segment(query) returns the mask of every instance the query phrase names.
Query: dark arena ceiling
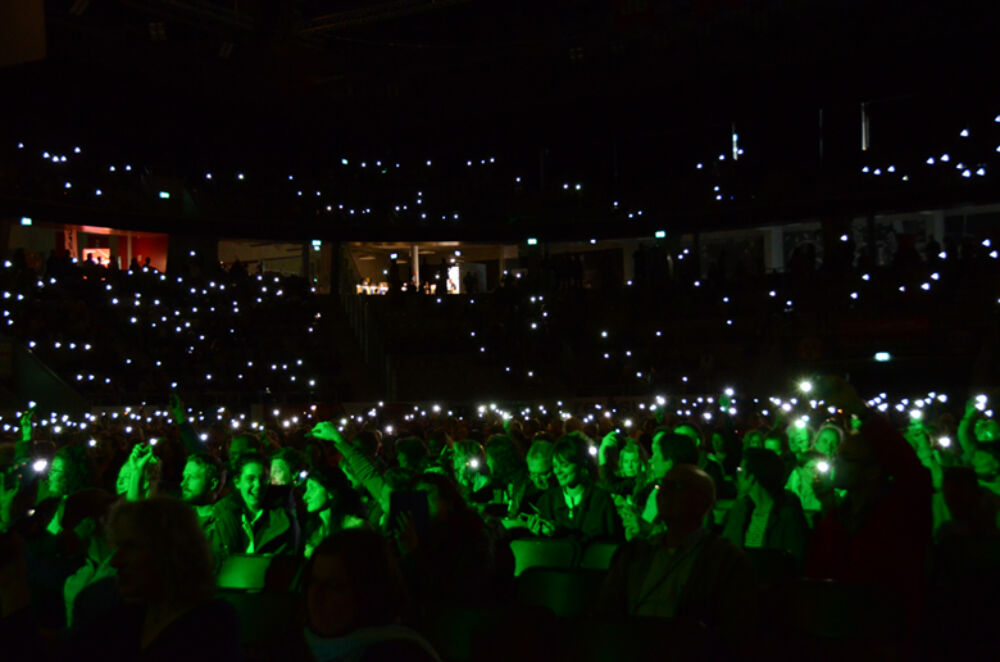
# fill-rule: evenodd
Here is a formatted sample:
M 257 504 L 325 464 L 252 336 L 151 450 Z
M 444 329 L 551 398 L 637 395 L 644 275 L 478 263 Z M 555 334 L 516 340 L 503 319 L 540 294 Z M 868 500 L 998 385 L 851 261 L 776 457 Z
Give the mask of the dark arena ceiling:
M 45 3 L 48 54 L 45 60 L 1 69 L 6 114 L 54 129 L 84 129 L 183 153 L 222 147 L 252 155 L 284 147 L 307 158 L 328 145 L 420 151 L 471 143 L 487 148 L 521 142 L 533 146 L 563 142 L 584 143 L 605 135 L 693 130 L 751 115 L 794 115 L 797 111 L 895 97 L 962 104 L 993 93 L 996 27 L 1000 12 L 994 3 L 704 0 L 468 0 L 52 0 Z
M 939 125 L 951 131 L 972 116 L 999 113 L 996 34 L 1000 5 L 980 2 L 921 2 L 694 0 L 168 0 L 53 0 L 44 3 L 45 57 L 0 68 L 4 132 L 8 140 L 83 141 L 182 172 L 207 168 L 326 168 L 346 154 L 404 160 L 460 160 L 489 154 L 520 163 L 545 159 L 554 179 L 563 171 L 611 180 L 620 188 L 640 181 L 646 192 L 690 165 L 689 153 L 727 150 L 731 128 L 738 127 L 750 158 L 759 160 L 760 177 L 780 180 L 782 167 L 792 170 L 816 153 L 816 123 L 823 123 L 825 164 L 858 171 L 858 106 L 870 103 L 876 145 L 918 158 Z M 9 19 L 0 36 L 22 28 Z M 24 0 L 24 7 L 42 5 L 41 0 Z

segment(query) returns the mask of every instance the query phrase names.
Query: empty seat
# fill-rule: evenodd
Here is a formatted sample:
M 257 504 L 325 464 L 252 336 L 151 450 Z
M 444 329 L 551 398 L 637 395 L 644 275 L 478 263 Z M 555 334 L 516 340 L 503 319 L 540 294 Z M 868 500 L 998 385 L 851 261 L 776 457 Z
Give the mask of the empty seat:
M 620 545 L 619 543 L 601 542 L 596 542 L 588 544 L 583 551 L 579 566 L 586 569 L 603 570 L 609 569 L 613 558 Z
M 563 618 L 570 618 L 582 615 L 594 607 L 606 573 L 600 570 L 547 568 L 535 567 L 527 570 L 516 579 L 516 590 L 517 600 L 521 605 L 544 607 L 550 610 L 557 616 Z
M 579 560 L 579 546 L 575 540 L 569 538 L 557 539 L 544 539 L 529 538 L 510 541 L 510 547 L 515 559 L 515 576 L 519 576 L 526 568 L 537 567 L 573 568 Z

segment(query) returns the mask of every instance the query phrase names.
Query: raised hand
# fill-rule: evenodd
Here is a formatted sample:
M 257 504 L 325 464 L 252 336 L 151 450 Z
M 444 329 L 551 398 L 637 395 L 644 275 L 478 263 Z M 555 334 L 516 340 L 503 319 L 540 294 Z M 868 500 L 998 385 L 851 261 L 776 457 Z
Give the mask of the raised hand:
M 321 421 L 316 424 L 310 432 L 311 436 L 318 439 L 334 442 L 336 444 L 344 443 L 344 439 L 339 431 L 333 423 L 329 421 Z
M 171 393 L 168 400 L 168 408 L 176 424 L 181 425 L 187 422 L 187 418 L 184 403 L 176 393 Z
M 35 411 L 35 407 L 33 405 L 24 412 L 20 419 L 20 424 L 23 441 L 30 441 L 32 437 L 32 422 Z

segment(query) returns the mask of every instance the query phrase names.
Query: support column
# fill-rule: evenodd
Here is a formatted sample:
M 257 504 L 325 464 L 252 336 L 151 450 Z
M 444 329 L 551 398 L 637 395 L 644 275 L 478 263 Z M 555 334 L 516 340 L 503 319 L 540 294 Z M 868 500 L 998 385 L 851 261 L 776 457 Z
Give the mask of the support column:
M 767 228 L 765 232 L 764 251 L 765 271 L 777 273 L 783 272 L 785 267 L 784 260 L 783 227 L 777 227 Z
M 633 240 L 623 241 L 621 246 L 622 255 L 623 277 L 623 285 L 626 285 L 635 279 L 635 275 L 634 254 L 639 245 L 638 241 Z
M 420 287 L 420 259 L 419 248 L 416 244 L 411 247 L 411 270 L 414 282 L 414 286 L 418 288 Z
M 944 212 L 939 210 L 933 213 L 928 224 L 928 229 L 936 242 L 943 246 L 945 233 L 945 225 Z

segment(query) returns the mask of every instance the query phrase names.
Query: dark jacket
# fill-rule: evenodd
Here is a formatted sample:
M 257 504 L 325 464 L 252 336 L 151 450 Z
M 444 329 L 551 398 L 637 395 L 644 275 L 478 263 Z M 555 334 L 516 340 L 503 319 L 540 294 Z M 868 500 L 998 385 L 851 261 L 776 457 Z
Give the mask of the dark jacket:
M 254 554 L 296 555 L 300 550 L 300 532 L 297 520 L 284 499 L 272 500 L 268 502 L 263 514 L 253 527 L 255 545 Z M 214 526 L 210 534 L 210 542 L 214 548 L 220 548 L 226 555 L 245 553 L 249 540 L 242 523 L 244 508 L 240 494 L 232 494 L 216 503 L 214 510 Z
M 674 618 L 678 620 L 702 622 L 727 643 L 734 644 L 748 638 L 754 624 L 753 610 L 747 607 L 753 604 L 756 596 L 756 585 L 750 565 L 742 551 L 716 534 L 701 530 L 679 549 L 677 553 L 689 553 L 697 555 L 681 591 Z M 662 544 L 661 538 L 650 541 L 636 540 L 623 545 L 616 553 L 602 589 L 597 609 L 599 615 L 611 617 L 636 616 L 638 606 L 651 585 L 649 581 L 660 577 L 649 577 L 658 567 L 655 561 Z M 662 579 L 666 581 L 669 571 Z
M 565 501 L 561 487 L 555 486 L 542 495 L 538 503 L 539 514 L 542 518 L 554 524 L 557 535 L 569 533 L 576 535 L 587 541 L 595 539 L 614 540 L 624 540 L 623 525 L 610 495 L 603 489 L 593 484 L 588 484 L 585 490 L 580 506 L 571 513 Z
M 244 659 L 240 638 L 240 616 L 230 604 L 221 600 L 213 600 L 197 606 L 167 626 L 145 649 L 140 648 L 145 609 L 142 605 L 122 605 L 84 630 L 79 631 L 52 650 L 45 646 L 34 609 L 24 609 L 0 621 L 0 637 L 4 642 L 4 659 L 43 662 L 82 659 L 99 659 L 105 662 L 163 662 L 194 661 L 217 662 L 224 660 L 240 661 Z
M 762 548 L 788 551 L 801 566 L 805 556 L 808 534 L 808 526 L 798 496 L 786 490 L 774 504 L 768 517 Z M 722 536 L 738 547 L 743 547 L 746 534 L 754 509 L 754 502 L 747 496 L 737 499 L 728 514 L 723 527 Z

